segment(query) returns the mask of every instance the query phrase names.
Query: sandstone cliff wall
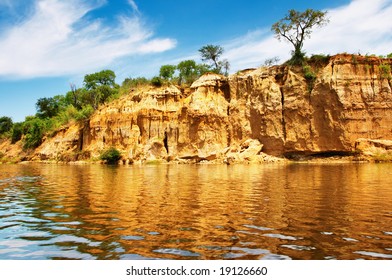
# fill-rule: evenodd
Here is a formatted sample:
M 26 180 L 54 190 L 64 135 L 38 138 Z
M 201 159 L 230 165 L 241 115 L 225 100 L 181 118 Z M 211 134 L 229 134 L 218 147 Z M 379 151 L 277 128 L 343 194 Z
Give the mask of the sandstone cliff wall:
M 345 55 L 339 55 L 331 58 L 326 64 L 313 66 L 318 78 L 314 80 L 305 79 L 302 68 L 291 68 L 283 66 L 245 70 L 227 78 L 219 75 L 209 74 L 202 77 L 193 84 L 190 91 L 185 92 L 174 86 L 136 90 L 101 108 L 85 124 L 75 124 L 48 139 L 36 150 L 34 157 L 38 159 L 48 159 L 71 160 L 98 157 L 101 151 L 112 146 L 121 150 L 125 161 L 164 160 L 194 161 L 213 160 L 228 162 L 253 161 L 260 162 L 271 159 L 266 154 L 283 157 L 298 154 L 336 153 L 350 153 L 355 151 L 358 139 L 392 140 L 392 95 L 390 73 L 384 73 L 385 69 L 379 65 L 392 65 L 392 60 Z

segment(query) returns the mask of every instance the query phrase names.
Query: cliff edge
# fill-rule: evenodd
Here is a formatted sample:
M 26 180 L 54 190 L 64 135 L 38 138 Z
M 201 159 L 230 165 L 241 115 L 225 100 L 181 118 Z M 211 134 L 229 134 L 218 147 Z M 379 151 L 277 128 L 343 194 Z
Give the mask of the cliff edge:
M 189 91 L 172 85 L 159 88 L 136 89 L 119 99 L 99 108 L 87 122 L 75 123 L 59 131 L 53 137 L 47 137 L 41 146 L 25 158 L 33 160 L 51 160 L 70 161 L 97 158 L 103 150 L 113 146 L 121 151 L 124 163 L 151 161 L 179 161 L 190 162 L 211 161 L 231 163 L 273 161 L 283 157 L 294 157 L 312 155 L 347 155 L 354 154 L 371 155 L 373 151 L 388 153 L 392 136 L 392 87 L 391 70 L 392 60 L 342 54 L 334 56 L 323 62 L 309 62 L 313 76 L 305 73 L 303 67 L 276 66 L 245 70 L 228 77 L 215 74 L 206 74 L 192 84 Z M 11 150 L 9 143 L 2 143 L 1 150 Z

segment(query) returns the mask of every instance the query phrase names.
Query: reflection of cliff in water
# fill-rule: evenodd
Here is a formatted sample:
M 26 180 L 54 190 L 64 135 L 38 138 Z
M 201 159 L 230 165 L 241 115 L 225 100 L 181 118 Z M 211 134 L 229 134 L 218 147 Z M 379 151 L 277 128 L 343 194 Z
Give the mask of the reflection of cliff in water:
M 387 249 L 392 247 L 390 235 L 392 194 L 390 187 L 389 165 L 296 165 L 228 166 L 219 165 L 199 166 L 167 165 L 137 167 L 73 166 L 50 165 L 2 166 L 0 194 L 2 201 L 0 212 L 0 258 L 13 259 L 77 258 L 86 259 L 132 259 L 155 258 L 184 259 L 250 259 L 271 258 L 320 259 L 332 258 L 343 259 L 392 257 Z M 370 255 L 360 254 L 367 251 Z

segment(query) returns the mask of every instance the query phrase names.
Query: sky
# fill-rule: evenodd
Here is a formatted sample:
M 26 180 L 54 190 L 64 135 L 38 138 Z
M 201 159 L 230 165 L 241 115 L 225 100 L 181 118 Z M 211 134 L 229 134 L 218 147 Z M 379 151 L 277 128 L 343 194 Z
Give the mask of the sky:
M 199 49 L 206 44 L 220 45 L 225 49 L 222 57 L 229 60 L 232 74 L 241 69 L 259 67 L 268 58 L 279 57 L 282 63 L 290 57 L 291 46 L 287 42 L 277 40 L 271 30 L 271 25 L 284 17 L 290 9 L 301 11 L 309 8 L 328 12 L 329 24 L 313 31 L 311 38 L 305 41 L 304 49 L 307 54 L 334 54 L 343 52 L 384 55 L 392 52 L 392 0 L 305 0 L 297 1 L 287 0 L 273 1 L 237 0 L 36 0 L 0 0 L 0 116 L 9 116 L 16 122 L 23 121 L 26 116 L 35 114 L 35 104 L 37 99 L 65 93 L 70 90 L 70 83 L 82 87 L 84 75 L 107 69 L 114 70 L 117 76 L 116 82 L 120 84 L 127 77 L 152 77 L 159 74 L 160 65 L 175 64 L 186 59 L 193 59 L 200 62 Z

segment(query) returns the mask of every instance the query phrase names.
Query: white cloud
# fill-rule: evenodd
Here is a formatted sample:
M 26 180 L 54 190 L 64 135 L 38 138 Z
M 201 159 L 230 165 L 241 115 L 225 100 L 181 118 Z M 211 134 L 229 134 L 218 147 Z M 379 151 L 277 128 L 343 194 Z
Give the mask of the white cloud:
M 356 53 L 359 51 L 363 54 L 387 54 L 392 52 L 392 0 L 375 0 L 371 1 L 365 0 L 353 0 L 350 4 L 337 8 L 328 10 L 329 24 L 321 28 L 314 31 L 310 39 L 305 41 L 304 49 L 307 54 L 334 54 L 343 52 Z M 249 67 L 258 67 L 268 58 L 278 56 L 284 61 L 290 57 L 291 45 L 287 43 L 278 41 L 269 30 L 257 30 L 237 39 L 223 44 L 226 50 L 225 55 L 231 63 L 232 72 Z
M 121 57 L 149 53 L 162 52 L 172 48 L 177 44 L 174 40 L 167 38 L 154 38 L 152 33 L 143 23 L 139 15 L 118 17 L 117 24 L 113 27 L 105 26 L 103 22 L 98 20 L 89 21 L 85 19 L 86 14 L 102 5 L 103 1 L 87 4 L 88 1 L 74 0 L 37 0 L 35 8 L 30 17 L 18 25 L 10 28 L 0 36 L 0 76 L 4 76 L 16 78 L 25 78 L 45 76 L 73 75 L 104 67 Z M 138 11 L 135 1 L 129 1 L 130 5 Z M 0 3 L 8 3 L 4 0 L 0 0 Z
M 140 14 L 139 8 L 138 7 L 135 1 L 133 0 L 128 0 L 129 5 L 131 6 L 134 11 L 138 14 Z

